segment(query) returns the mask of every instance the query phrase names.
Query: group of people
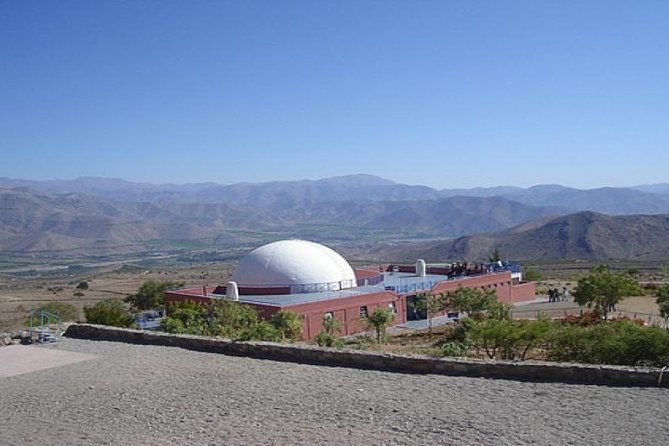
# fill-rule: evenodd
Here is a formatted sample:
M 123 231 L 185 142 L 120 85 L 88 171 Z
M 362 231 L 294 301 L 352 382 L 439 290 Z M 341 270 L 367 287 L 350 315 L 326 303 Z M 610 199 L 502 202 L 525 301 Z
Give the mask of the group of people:
M 548 291 L 549 302 L 569 301 L 570 295 L 569 291 L 568 291 L 567 287 L 563 287 L 562 292 L 559 291 L 558 288 L 550 289 Z

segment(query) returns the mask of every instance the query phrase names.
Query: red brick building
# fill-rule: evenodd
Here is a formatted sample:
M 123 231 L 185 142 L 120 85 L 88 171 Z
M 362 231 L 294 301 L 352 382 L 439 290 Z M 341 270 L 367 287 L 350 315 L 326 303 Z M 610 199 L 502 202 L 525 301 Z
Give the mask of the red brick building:
M 395 314 L 394 324 L 398 325 L 419 316 L 409 311 L 408 303 L 422 293 L 444 293 L 455 290 L 460 286 L 495 290 L 500 301 L 511 303 L 534 299 L 535 284 L 522 282 L 522 272 L 501 265 L 494 268 L 484 265 L 469 266 L 460 264 L 454 265 L 429 266 L 419 260 L 416 265 L 391 265 L 384 268 L 353 270 L 345 259 L 329 248 L 315 243 L 299 240 L 285 240 L 265 245 L 251 252 L 241 261 L 230 282 L 226 286 L 185 288 L 166 292 L 166 304 L 187 300 L 208 303 L 215 299 L 231 299 L 252 306 L 265 318 L 283 309 L 301 314 L 303 339 L 311 339 L 322 330 L 324 317 L 335 317 L 341 324 L 341 336 L 365 331 L 361 318 L 372 313 L 377 308 L 390 308 Z

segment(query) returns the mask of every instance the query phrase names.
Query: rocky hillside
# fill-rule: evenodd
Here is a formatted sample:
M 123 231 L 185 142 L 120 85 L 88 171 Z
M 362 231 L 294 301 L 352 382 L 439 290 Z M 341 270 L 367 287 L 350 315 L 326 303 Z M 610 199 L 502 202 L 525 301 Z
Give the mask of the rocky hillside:
M 484 260 L 497 247 L 507 258 L 527 260 L 550 259 L 582 259 L 593 260 L 616 259 L 641 259 L 645 260 L 662 259 L 669 257 L 669 215 L 647 215 L 611 216 L 590 212 L 584 212 L 533 222 L 494 234 L 466 236 L 442 242 L 407 246 L 398 246 L 381 248 L 374 253 L 376 257 L 397 260 L 407 260 L 412 261 L 419 257 L 434 261 L 459 259 Z

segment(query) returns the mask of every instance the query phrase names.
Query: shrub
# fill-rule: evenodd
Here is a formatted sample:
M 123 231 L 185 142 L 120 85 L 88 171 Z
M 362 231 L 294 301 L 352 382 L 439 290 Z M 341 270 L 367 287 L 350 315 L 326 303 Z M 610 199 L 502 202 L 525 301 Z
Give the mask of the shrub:
M 116 299 L 110 298 L 99 302 L 92 307 L 83 307 L 87 322 L 95 324 L 123 327 L 127 328 L 134 325 L 134 320 L 121 301 Z
M 488 319 L 477 322 L 469 332 L 467 339 L 471 341 L 472 345 L 479 349 L 483 349 L 490 359 L 498 358 L 509 360 L 517 359 L 524 360 L 529 352 L 538 347 L 547 343 L 554 323 L 547 319 L 540 319 L 536 321 L 500 319 Z
M 665 326 L 669 320 L 669 284 L 664 284 L 658 288 L 655 292 L 656 300 L 661 316 L 665 319 Z M 669 325 L 667 328 L 669 329 Z
M 583 327 L 590 326 L 602 322 L 600 315 L 595 311 L 587 311 L 579 315 L 569 315 L 565 317 L 561 320 L 563 324 L 568 325 L 577 325 Z
M 586 363 L 628 365 L 646 365 L 663 366 L 669 364 L 669 333 L 659 328 L 641 326 L 632 321 L 626 320 L 621 320 L 584 327 L 573 325 L 564 326 L 554 332 L 550 344 L 548 355 L 549 359 L 564 361 L 573 361 Z
M 257 311 L 250 306 L 227 300 L 218 300 L 212 305 L 205 305 L 195 302 L 188 301 L 175 303 L 169 306 L 168 316 L 161 321 L 161 329 L 167 332 L 181 334 L 192 334 L 210 336 L 219 336 L 241 341 L 256 340 L 277 342 L 295 335 L 294 328 L 290 324 L 291 317 L 283 315 L 286 319 L 288 326 L 282 331 L 271 323 L 260 319 Z M 279 317 L 274 322 L 279 323 Z
M 250 339 L 263 341 L 278 342 L 282 340 L 282 333 L 275 327 L 271 323 L 264 321 L 260 321 L 251 327 L 253 328 L 248 331 Z
M 301 335 L 302 325 L 299 314 L 292 312 L 282 310 L 271 316 L 270 323 L 279 331 L 282 340 L 288 339 L 291 340 L 297 340 Z
M 442 355 L 446 356 L 459 357 L 464 356 L 468 348 L 468 347 L 465 343 L 457 341 L 449 341 L 442 344 L 441 351 Z
M 59 317 L 63 321 L 75 321 L 79 319 L 80 311 L 73 305 L 61 302 L 49 302 L 41 305 L 36 309 L 34 311 L 33 323 L 39 323 L 39 311 L 45 311 Z M 26 320 L 26 325 L 30 324 L 30 319 Z M 38 320 L 34 320 L 36 316 Z
M 451 325 L 446 327 L 444 331 L 444 337 L 443 339 L 447 342 L 455 341 L 458 342 L 466 342 L 468 330 L 472 328 L 475 323 L 472 319 L 468 318 L 464 318 L 459 321 Z
M 343 346 L 343 341 L 337 336 L 341 328 L 340 323 L 332 313 L 324 315 L 322 324 L 323 326 L 323 331 L 317 334 L 314 339 L 317 344 L 322 347 L 335 347 L 339 348 Z
M 333 335 L 326 332 L 319 332 L 314 339 L 318 346 L 325 347 L 334 347 L 339 348 L 343 346 L 343 341 L 339 338 Z
M 200 335 L 210 335 L 212 331 L 206 317 L 207 310 L 203 305 L 196 302 L 186 301 L 173 303 L 170 307 L 169 316 L 164 318 L 161 322 L 161 329 L 167 332 L 184 334 L 184 333 Z

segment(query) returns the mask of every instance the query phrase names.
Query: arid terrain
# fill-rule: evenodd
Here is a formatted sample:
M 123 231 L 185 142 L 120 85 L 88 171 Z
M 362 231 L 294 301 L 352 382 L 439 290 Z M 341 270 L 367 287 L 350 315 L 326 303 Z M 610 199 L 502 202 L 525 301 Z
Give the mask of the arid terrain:
M 0 330 L 18 329 L 28 316 L 31 309 L 37 308 L 40 304 L 51 301 L 65 302 L 74 305 L 80 309 L 107 298 L 122 298 L 137 291 L 138 287 L 145 281 L 150 279 L 161 280 L 181 281 L 191 284 L 216 284 L 224 282 L 229 278 L 233 267 L 231 263 L 222 262 L 174 268 L 174 267 L 151 269 L 130 265 L 84 274 L 53 274 L 45 276 L 14 276 L 8 275 L 0 276 Z M 85 280 L 89 286 L 82 297 L 74 296 L 77 284 Z M 59 288 L 63 289 L 54 293 Z

